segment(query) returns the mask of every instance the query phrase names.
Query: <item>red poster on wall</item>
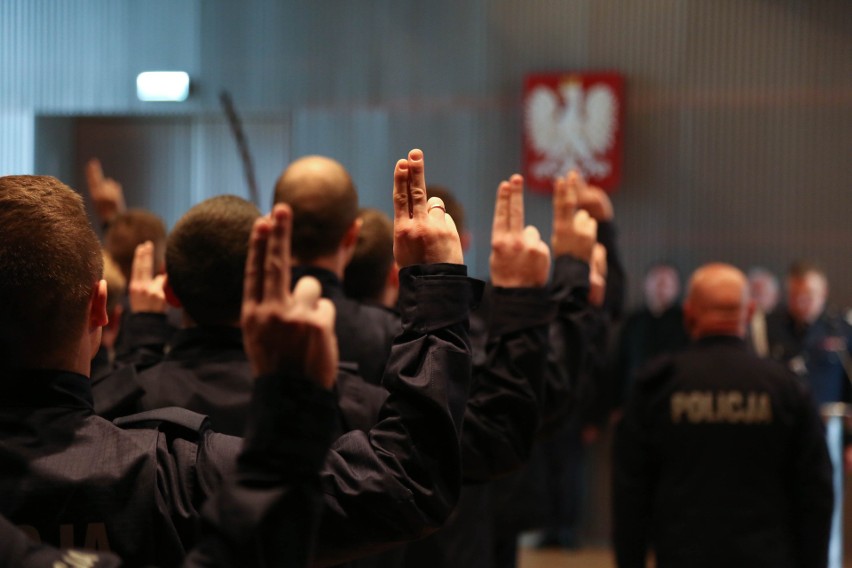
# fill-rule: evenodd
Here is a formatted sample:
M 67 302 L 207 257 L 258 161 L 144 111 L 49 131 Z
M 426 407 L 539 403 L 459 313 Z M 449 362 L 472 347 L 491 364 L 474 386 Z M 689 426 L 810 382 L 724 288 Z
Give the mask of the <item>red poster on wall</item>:
M 524 172 L 527 186 L 534 190 L 551 193 L 553 179 L 572 169 L 578 169 L 589 182 L 611 192 L 616 188 L 621 178 L 623 139 L 624 77 L 616 73 L 567 73 L 559 73 L 530 75 L 525 78 L 523 104 L 524 108 Z

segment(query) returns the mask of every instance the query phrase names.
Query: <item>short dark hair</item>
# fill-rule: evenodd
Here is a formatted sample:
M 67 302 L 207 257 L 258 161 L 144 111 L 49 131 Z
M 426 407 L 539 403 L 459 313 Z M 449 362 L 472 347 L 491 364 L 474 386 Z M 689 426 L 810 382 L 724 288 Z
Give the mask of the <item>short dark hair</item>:
M 452 218 L 456 226 L 459 235 L 463 235 L 466 225 L 465 214 L 465 210 L 463 206 L 452 191 L 444 186 L 438 185 L 427 185 L 427 197 L 439 197 L 444 202 L 445 210 Z
M 827 276 L 825 270 L 815 261 L 803 259 L 793 261 L 788 269 L 787 274 L 788 278 L 804 278 L 810 273 L 815 273 L 827 281 Z
M 377 209 L 362 209 L 359 215 L 362 224 L 353 256 L 345 270 L 343 282 L 345 293 L 355 300 L 376 302 L 380 301 L 388 273 L 394 263 L 393 246 L 393 223 L 387 215 Z
M 166 270 L 169 284 L 189 316 L 199 325 L 231 325 L 239 320 L 242 298 L 244 274 L 252 226 L 261 213 L 254 205 L 242 198 L 231 195 L 222 195 L 205 200 L 193 207 L 177 222 L 168 238 L 166 249 Z
M 293 210 L 292 254 L 301 262 L 310 262 L 320 257 L 334 253 L 339 247 L 344 236 L 358 216 L 358 195 L 351 178 L 342 165 L 328 158 L 317 156 L 310 156 L 293 163 L 280 177 L 276 184 L 273 203 L 288 203 Z
M 125 278 L 129 281 L 131 277 L 131 269 L 136 247 L 147 241 L 152 241 L 154 245 L 154 266 L 157 271 L 162 269 L 164 262 L 166 235 L 165 225 L 161 218 L 152 212 L 144 209 L 130 209 L 118 215 L 110 224 L 105 235 L 105 243 L 104 247 L 119 267 Z
M 0 307 L 0 365 L 16 367 L 29 365 L 38 359 L 60 351 L 80 336 L 86 322 L 88 309 L 95 286 L 102 277 L 103 263 L 100 245 L 88 219 L 82 196 L 52 176 L 0 176 Z

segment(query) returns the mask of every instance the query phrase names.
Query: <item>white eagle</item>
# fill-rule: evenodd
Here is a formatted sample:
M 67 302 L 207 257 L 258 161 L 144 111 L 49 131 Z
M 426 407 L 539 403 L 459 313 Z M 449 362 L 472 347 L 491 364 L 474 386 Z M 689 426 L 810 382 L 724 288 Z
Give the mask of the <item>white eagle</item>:
M 612 168 L 611 163 L 599 157 L 609 150 L 614 143 L 617 125 L 618 103 L 616 96 L 608 85 L 600 83 L 593 85 L 584 93 L 581 82 L 569 80 L 560 85 L 558 90 L 565 105 L 560 104 L 559 97 L 553 90 L 543 86 L 536 87 L 528 97 L 525 110 L 526 128 L 532 147 L 544 157 L 531 165 L 532 174 L 542 178 L 553 178 L 564 174 L 571 169 L 577 169 L 586 176 L 599 178 L 608 176 Z

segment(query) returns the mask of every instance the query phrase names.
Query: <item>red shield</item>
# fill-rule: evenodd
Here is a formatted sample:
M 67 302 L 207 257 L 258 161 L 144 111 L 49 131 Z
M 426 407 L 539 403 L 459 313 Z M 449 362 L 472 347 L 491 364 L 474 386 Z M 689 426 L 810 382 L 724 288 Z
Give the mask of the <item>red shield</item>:
M 622 75 L 613 73 L 557 73 L 529 75 L 525 78 L 523 105 L 524 119 L 524 168 L 526 185 L 535 190 L 551 192 L 554 177 L 565 175 L 570 168 L 579 170 L 588 182 L 611 192 L 616 188 L 621 178 L 623 138 L 624 80 Z

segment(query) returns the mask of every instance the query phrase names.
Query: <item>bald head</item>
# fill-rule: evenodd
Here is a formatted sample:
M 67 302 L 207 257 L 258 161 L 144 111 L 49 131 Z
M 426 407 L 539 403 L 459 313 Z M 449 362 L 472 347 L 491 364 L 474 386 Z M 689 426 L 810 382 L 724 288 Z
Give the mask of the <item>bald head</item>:
M 703 266 L 694 272 L 690 280 L 687 297 L 684 303 L 684 310 L 687 329 L 694 338 L 712 335 L 732 335 L 744 337 L 752 309 L 748 294 L 748 284 L 745 275 L 738 269 L 730 265 L 719 263 L 714 263 Z
M 332 159 L 320 156 L 307 156 L 293 162 L 281 175 L 276 184 L 274 203 L 288 203 L 293 211 L 293 227 L 292 248 L 294 256 L 301 262 L 310 262 L 320 257 L 332 254 L 337 250 L 347 232 L 356 220 L 358 212 L 358 200 L 356 190 L 349 174 L 341 164 Z

